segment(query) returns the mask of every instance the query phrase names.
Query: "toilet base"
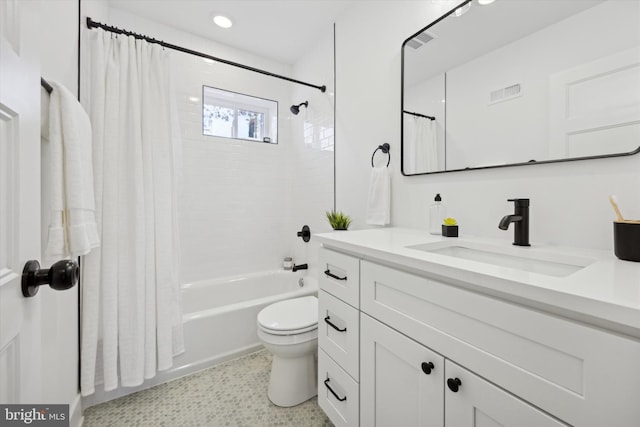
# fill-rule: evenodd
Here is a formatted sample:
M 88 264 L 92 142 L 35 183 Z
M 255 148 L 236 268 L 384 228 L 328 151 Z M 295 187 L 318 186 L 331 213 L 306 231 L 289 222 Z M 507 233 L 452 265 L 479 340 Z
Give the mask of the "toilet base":
M 272 353 L 273 355 L 268 392 L 268 398 L 274 404 L 281 407 L 289 407 L 297 405 L 317 395 L 317 340 L 305 344 L 309 346 L 308 351 L 305 351 L 303 355 L 295 357 L 288 355 L 280 356 Z

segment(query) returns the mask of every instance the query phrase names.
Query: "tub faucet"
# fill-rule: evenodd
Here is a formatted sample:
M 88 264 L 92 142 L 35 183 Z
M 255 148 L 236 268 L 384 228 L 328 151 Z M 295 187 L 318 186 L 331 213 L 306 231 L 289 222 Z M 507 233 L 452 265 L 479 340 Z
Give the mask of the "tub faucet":
M 292 268 L 292 271 L 295 272 L 299 270 L 306 270 L 308 269 L 308 265 L 306 264 L 302 264 L 298 265 L 294 265 Z
M 515 210 L 513 215 L 505 215 L 500 221 L 498 227 L 502 230 L 507 230 L 511 222 L 515 223 L 514 230 L 514 240 L 513 245 L 524 246 L 530 246 L 529 241 L 529 209 L 530 199 L 509 199 L 507 200 L 515 203 Z

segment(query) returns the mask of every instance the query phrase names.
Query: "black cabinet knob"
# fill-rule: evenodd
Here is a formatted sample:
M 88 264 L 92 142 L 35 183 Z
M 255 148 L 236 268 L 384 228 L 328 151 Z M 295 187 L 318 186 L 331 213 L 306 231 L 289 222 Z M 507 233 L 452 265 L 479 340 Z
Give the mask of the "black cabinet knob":
M 431 362 L 422 362 L 421 367 L 423 372 L 427 375 L 429 375 L 434 368 L 434 364 Z
M 48 269 L 40 269 L 39 261 L 31 260 L 26 263 L 23 271 L 21 284 L 23 296 L 28 297 L 32 297 L 36 295 L 40 285 L 49 284 L 52 289 L 59 290 L 65 290 L 73 287 L 78 283 L 79 277 L 79 267 L 76 261 L 72 260 L 62 260 L 55 263 Z
M 461 385 L 461 381 L 460 379 L 456 377 L 457 378 L 451 378 L 447 379 L 447 384 L 449 388 L 452 392 L 458 392 Z

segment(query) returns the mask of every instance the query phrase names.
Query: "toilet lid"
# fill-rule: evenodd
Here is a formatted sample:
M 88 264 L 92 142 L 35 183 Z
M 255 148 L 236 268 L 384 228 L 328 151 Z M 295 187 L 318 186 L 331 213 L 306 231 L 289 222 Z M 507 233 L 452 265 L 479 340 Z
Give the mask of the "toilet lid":
M 318 319 L 318 299 L 314 296 L 304 297 L 281 301 L 270 305 L 260 311 L 257 318 L 259 324 L 264 328 L 276 331 L 287 331 L 305 329 L 317 325 Z

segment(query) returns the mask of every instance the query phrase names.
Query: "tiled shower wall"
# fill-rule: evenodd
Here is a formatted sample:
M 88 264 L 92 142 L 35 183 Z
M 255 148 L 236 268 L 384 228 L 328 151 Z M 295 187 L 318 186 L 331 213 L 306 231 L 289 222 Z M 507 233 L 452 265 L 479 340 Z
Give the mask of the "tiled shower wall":
M 205 63 L 202 59 L 187 55 L 179 55 L 174 58 L 174 73 L 175 91 L 178 95 L 178 105 L 183 146 L 184 179 L 180 196 L 180 231 L 183 280 L 188 281 L 233 275 L 276 268 L 286 253 L 284 234 L 287 215 L 285 210 L 288 194 L 286 183 L 287 171 L 287 152 L 291 149 L 287 117 L 290 95 L 290 84 L 270 81 L 268 77 L 242 70 L 230 70 L 227 65 Z M 201 98 L 202 84 L 278 101 L 279 119 L 278 145 L 208 136 L 202 135 L 201 101 L 191 102 L 188 97 Z
M 289 221 L 286 233 L 294 262 L 299 264 L 308 263 L 312 275 L 317 268 L 317 252 L 319 246 L 314 238 L 306 244 L 295 234 L 303 225 L 308 224 L 313 234 L 332 230 L 325 217 L 325 212 L 333 209 L 334 201 L 334 110 L 335 90 L 333 70 L 333 27 L 329 26 L 326 30 L 325 36 L 308 49 L 308 53 L 295 64 L 293 72 L 295 77 L 318 85 L 326 85 L 327 89 L 325 93 L 297 85 L 293 87 L 294 104 L 309 101 L 308 109 L 302 109 L 298 116 L 291 116 L 292 148 L 289 154 L 290 174 Z
M 313 267 L 317 249 L 312 244 L 305 244 L 295 235 L 303 224 L 310 224 L 313 233 L 329 229 L 322 215 L 333 206 L 333 41 L 332 28 L 327 28 L 327 36 L 294 66 L 279 63 L 209 41 L 200 37 L 176 30 L 117 9 L 110 9 L 109 21 L 114 25 L 129 28 L 199 51 L 312 83 L 328 85 L 327 93 L 222 64 L 206 62 L 201 58 L 176 52 L 172 56 L 172 74 L 182 138 L 183 175 L 179 201 L 179 221 L 182 283 L 281 268 L 283 256 L 293 256 L 298 263 L 308 263 Z M 202 85 L 209 86 L 278 101 L 278 145 L 206 136 L 202 135 L 201 114 Z M 309 100 L 309 108 L 294 117 L 289 110 L 289 106 Z

